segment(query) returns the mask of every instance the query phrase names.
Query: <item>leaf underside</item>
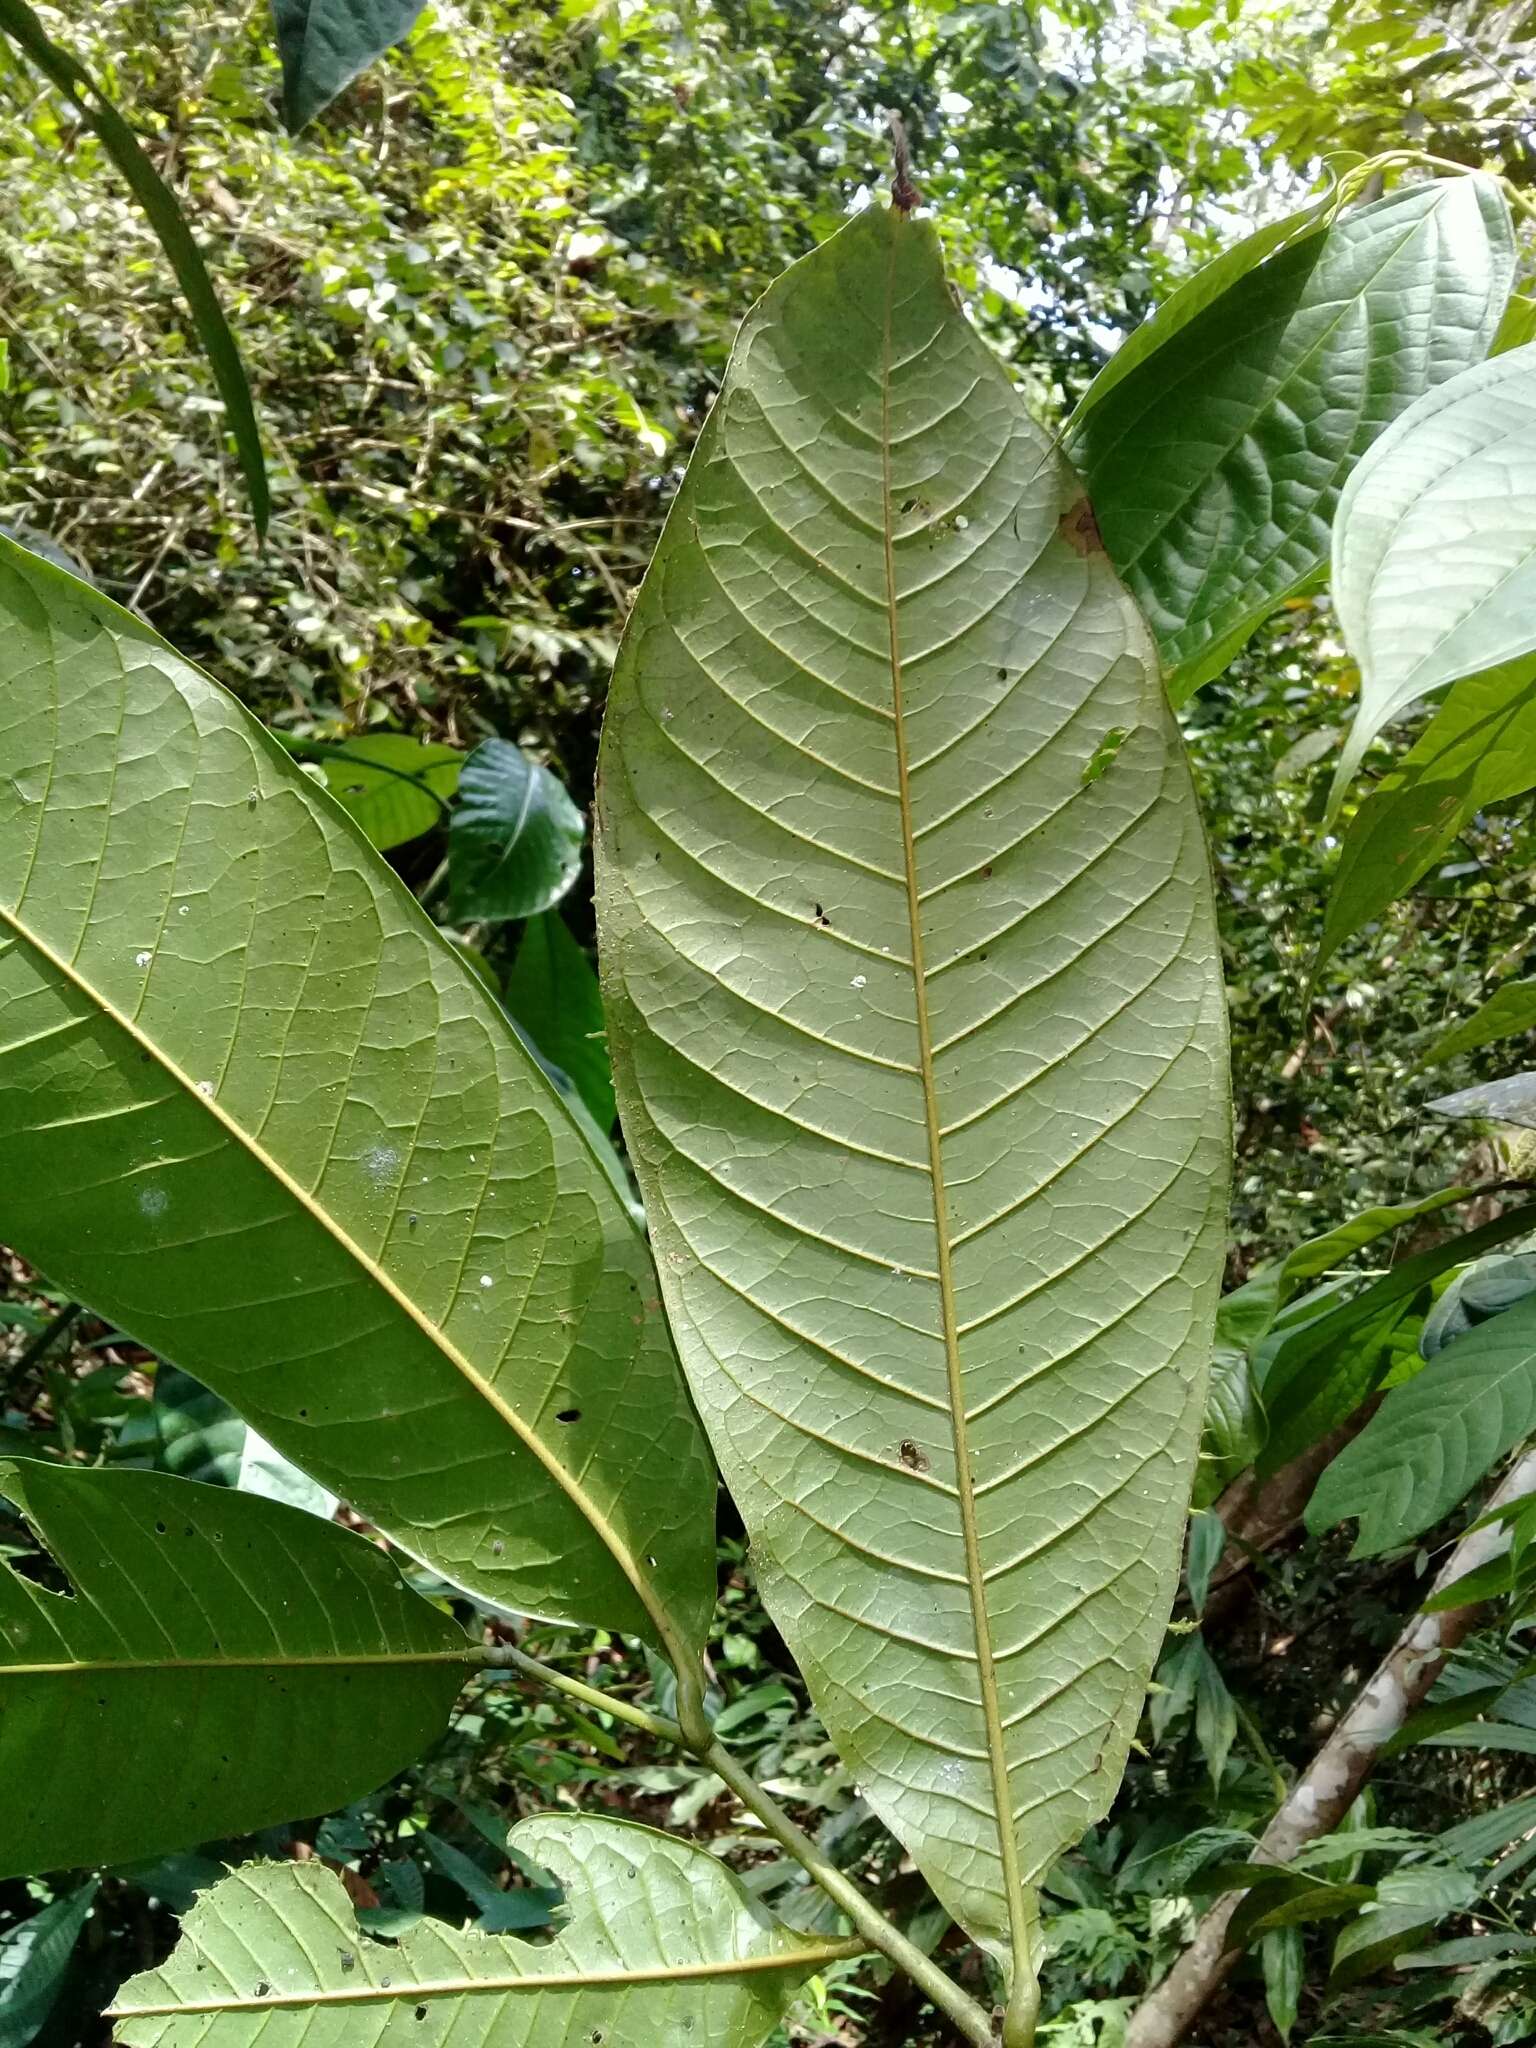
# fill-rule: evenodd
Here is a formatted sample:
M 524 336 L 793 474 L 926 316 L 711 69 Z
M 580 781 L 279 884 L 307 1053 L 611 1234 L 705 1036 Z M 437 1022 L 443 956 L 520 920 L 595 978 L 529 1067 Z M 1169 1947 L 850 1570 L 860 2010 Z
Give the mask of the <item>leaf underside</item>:
M 1484 357 L 1499 325 L 1514 268 L 1508 209 L 1494 180 L 1470 176 L 1406 187 L 1288 245 L 1238 281 L 1085 412 L 1071 450 L 1085 476 L 1109 553 L 1153 627 L 1176 703 L 1222 669 L 1277 602 L 1313 577 L 1328 558 L 1330 526 L 1346 476 L 1379 434 L 1421 394 Z
M 407 33 L 422 9 L 423 0 L 273 0 L 273 13 L 284 73 L 284 121 L 290 132 L 298 132 L 364 70 Z
M 932 227 L 872 208 L 777 283 L 750 316 L 634 615 L 615 675 L 602 761 L 598 871 L 602 957 L 622 1108 L 683 1361 L 752 1540 L 763 1592 L 856 1779 L 960 1921 L 993 1946 L 1027 1952 L 1030 1882 L 1111 1800 L 1176 1576 L 1220 1258 L 1226 1160 L 1224 1018 L 1206 856 L 1193 796 L 1145 630 L 1102 553 L 1080 493 L 949 296 Z
M 339 1878 L 317 1864 L 246 1866 L 206 1892 L 183 1922 L 179 1945 L 166 1964 L 125 1984 L 112 2010 L 122 2048 L 368 2048 L 385 2041 L 427 2048 L 491 2040 L 500 2048 L 556 2048 L 556 2044 L 601 2042 L 604 2048 L 755 2048 L 775 2026 L 793 1989 L 841 1947 L 807 1943 L 768 1922 L 732 1873 L 701 1848 L 630 1823 L 552 1815 L 521 1822 L 510 1839 L 519 1855 L 551 1870 L 566 1888 L 568 1921 L 550 1941 L 537 1944 L 424 1921 L 387 1947 L 364 1936 Z
M 406 1588 L 389 1558 L 355 1534 L 263 1498 L 147 1472 L 94 1470 L 30 1463 L 0 1467 L 0 1494 L 20 1504 L 73 1590 L 62 1595 L 0 1567 L 0 1781 L 6 1786 L 0 1876 L 136 1859 L 337 1807 L 384 1782 L 439 1737 L 467 1672 L 468 1642 L 459 1625 Z
M 229 696 L 126 613 L 8 542 L 0 546 L 0 1138 L 0 1236 L 60 1284 L 226 1398 L 272 1445 L 446 1578 L 506 1607 L 645 1634 L 701 1636 L 713 1598 L 712 1471 L 667 1338 L 648 1255 L 609 1179 L 506 1018 L 351 823 Z

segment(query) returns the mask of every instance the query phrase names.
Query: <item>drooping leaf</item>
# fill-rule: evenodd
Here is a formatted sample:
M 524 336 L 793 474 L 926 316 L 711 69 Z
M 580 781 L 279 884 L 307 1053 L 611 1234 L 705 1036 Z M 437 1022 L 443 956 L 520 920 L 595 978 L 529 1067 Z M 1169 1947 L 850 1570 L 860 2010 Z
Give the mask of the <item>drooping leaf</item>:
M 0 1492 L 19 1505 L 73 1589 L 66 1597 L 0 1567 L 0 1779 L 7 1787 L 0 1876 L 140 1858 L 335 1807 L 383 1783 L 439 1736 L 468 1670 L 470 1643 L 457 1623 L 406 1588 L 390 1558 L 355 1534 L 257 1496 L 146 1472 L 24 1463 L 0 1465 Z
M 378 849 L 386 850 L 405 843 L 449 821 L 449 800 L 454 794 L 466 756 L 459 749 L 435 743 L 424 743 L 396 733 L 365 733 L 337 743 L 286 742 L 301 760 L 314 762 L 323 770 L 328 789 Z
M 1536 349 L 1522 348 L 1477 364 L 1416 400 L 1355 469 L 1340 499 L 1333 551 L 1333 593 L 1342 634 L 1360 670 L 1360 703 L 1337 770 L 1332 801 L 1337 804 L 1371 740 L 1414 703 L 1459 680 L 1501 668 L 1512 677 L 1536 648 L 1536 499 L 1521 484 L 1536 456 Z
M 338 1498 L 287 1461 L 214 1392 L 180 1369 L 163 1364 L 156 1372 L 154 1399 L 158 1465 L 168 1473 L 200 1482 L 235 1487 L 330 1519 Z
M 505 2048 L 553 2048 L 553 2043 L 601 2042 L 604 2048 L 650 2048 L 695 2041 L 699 2048 L 755 2048 L 773 2030 L 798 1983 L 847 1949 L 847 1943 L 807 1942 L 769 1922 L 732 1872 L 702 1848 L 630 1822 L 549 1815 L 522 1822 L 510 1844 L 555 1874 L 567 1893 L 566 1919 L 552 1939 L 536 1943 L 423 1921 L 386 1947 L 363 1935 L 340 1881 L 320 1865 L 246 1865 L 201 1897 L 183 1923 L 179 1945 L 165 1964 L 124 1984 L 110 2010 L 122 2048 L 167 2048 L 193 2037 L 213 2048 L 292 2048 L 407 2040 L 419 2048 L 472 2039 Z
M 682 1357 L 753 1541 L 762 1590 L 862 1791 L 910 1848 L 948 1909 L 983 1940 L 1028 1957 L 1031 1883 L 1112 1797 L 1176 1578 L 1220 1257 L 1226 1159 L 1223 1011 L 1199 818 L 1144 629 L 1095 540 L 1080 493 L 949 296 L 932 227 L 874 208 L 789 272 L 751 313 L 629 627 L 611 692 L 600 783 L 599 949 L 621 1104 Z M 1104 772 L 1084 777 L 1110 730 L 1125 734 Z
M 1288 1333 L 1265 1362 L 1260 1391 L 1270 1418 L 1270 1434 L 1257 1468 L 1265 1477 L 1349 1416 L 1381 1382 L 1393 1329 L 1409 1311 L 1415 1297 L 1443 1272 L 1536 1227 L 1536 1210 L 1529 1206 L 1509 1211 L 1459 1237 L 1401 1260 L 1386 1273 L 1338 1304 L 1329 1304 Z
M 194 330 L 209 364 L 226 413 L 259 536 L 267 531 L 271 504 L 261 439 L 242 359 L 196 242 L 176 199 L 155 168 L 129 124 L 74 55 L 51 38 L 26 0 L 0 0 L 0 29 L 54 86 L 98 140 L 143 210 L 170 263 L 191 314 Z
M 422 10 L 423 0 L 272 0 L 274 22 L 283 66 L 283 120 L 290 133 L 298 133 L 358 75 L 406 35 Z
M 617 1117 L 602 1004 L 596 972 L 559 913 L 551 910 L 529 921 L 505 984 L 505 1005 L 548 1062 L 568 1076 L 601 1132 L 610 1132 Z
M 1418 397 L 1486 356 L 1507 300 L 1515 252 L 1507 207 L 1496 181 L 1478 175 L 1408 186 L 1282 246 L 1179 328 L 1173 345 L 1153 351 L 1082 417 L 1072 443 L 1109 553 L 1151 622 L 1176 703 L 1221 670 L 1270 610 L 1318 573 L 1327 559 L 1330 527 L 1346 477 L 1377 436 Z
M 1536 978 L 1507 984 L 1499 988 L 1472 1015 L 1437 1039 L 1423 1058 L 1426 1066 L 1441 1063 L 1460 1054 L 1507 1038 L 1526 1035 L 1536 1029 Z
M 1420 1353 L 1428 1360 L 1469 1330 L 1506 1311 L 1536 1289 L 1536 1253 L 1494 1254 L 1474 1261 L 1453 1276 L 1426 1317 L 1419 1341 Z
M 454 915 L 462 921 L 528 919 L 552 908 L 569 889 L 579 872 L 586 827 L 580 813 L 556 777 L 511 742 L 494 738 L 481 743 L 463 765 L 449 843 L 450 904 Z
M 1299 1927 L 1282 1927 L 1267 1933 L 1261 1938 L 1260 1953 L 1267 2011 L 1282 2041 L 1288 2042 L 1298 2016 L 1304 1968 L 1303 1944 Z
M 661 1644 L 702 1633 L 713 1598 L 713 1477 L 662 1322 L 649 1258 L 612 1182 L 499 1009 L 345 815 L 229 697 L 134 618 L 18 549 L 0 549 L 0 1121 L 8 1167 L 0 1182 L 0 1237 L 119 1326 L 229 1399 L 265 1439 L 446 1578 L 512 1608 L 636 1631 Z
M 1407 756 L 1366 795 L 1348 828 L 1327 906 L 1318 964 L 1325 962 L 1349 936 L 1409 891 L 1444 855 L 1476 812 L 1536 786 L 1536 662 L 1527 659 L 1458 682 Z
M 1280 1267 L 1279 1306 L 1284 1306 L 1302 1285 L 1316 1279 L 1382 1238 L 1471 1198 L 1477 1190 L 1458 1184 L 1404 1203 L 1373 1206 L 1350 1217 L 1339 1226 L 1292 1249 Z
M 1536 1429 L 1536 1300 L 1528 1297 L 1444 1347 L 1410 1382 L 1389 1392 L 1367 1426 L 1323 1472 L 1306 1511 L 1307 1526 L 1317 1532 L 1353 1516 L 1360 1520 L 1353 1556 L 1370 1556 L 1411 1539 L 1453 1509 L 1501 1456 Z
M 0 1938 L 0 2048 L 29 2048 L 56 2002 L 82 1929 L 100 1886 L 94 1879 L 52 1902 Z

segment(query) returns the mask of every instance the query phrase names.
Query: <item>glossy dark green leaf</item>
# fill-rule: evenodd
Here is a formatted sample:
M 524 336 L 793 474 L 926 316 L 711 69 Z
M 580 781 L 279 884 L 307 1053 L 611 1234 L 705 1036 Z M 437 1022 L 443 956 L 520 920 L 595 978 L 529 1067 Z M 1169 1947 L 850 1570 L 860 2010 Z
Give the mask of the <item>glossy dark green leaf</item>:
M 1352 1516 L 1360 1520 L 1353 1556 L 1369 1556 L 1409 1541 L 1455 1508 L 1500 1457 L 1536 1429 L 1536 1301 L 1529 1297 L 1450 1343 L 1409 1382 L 1390 1391 L 1366 1427 L 1323 1472 L 1306 1511 L 1307 1526 L 1318 1532 Z
M 404 38 L 422 10 L 423 0 L 272 0 L 273 17 L 283 66 L 283 116 L 289 132 L 297 133 L 378 57 Z
M 94 1880 L 57 1899 L 0 1937 L 0 2048 L 28 2048 L 44 2024 L 60 1992 L 75 1949 L 100 1885 Z
M 1318 964 L 1327 960 L 1347 937 L 1407 893 L 1442 859 L 1467 823 L 1482 809 L 1536 786 L 1536 662 L 1524 660 L 1457 683 L 1411 750 L 1365 797 L 1348 828 L 1327 906 Z
M 1152 351 L 1082 417 L 1071 443 L 1110 555 L 1152 623 L 1175 702 L 1218 673 L 1263 618 L 1325 565 L 1334 510 L 1351 467 L 1413 400 L 1487 355 L 1508 296 L 1515 254 L 1507 207 L 1496 181 L 1479 175 L 1408 186 L 1279 248 L 1178 329 L 1173 345 Z
M 27 0 L 0 0 L 0 32 L 5 33 L 59 92 L 94 134 L 142 207 L 177 277 L 223 402 L 249 495 L 258 534 L 265 534 L 270 514 L 270 495 L 260 434 L 241 356 L 196 243 L 178 203 L 145 152 L 133 130 L 78 60 L 49 36 Z
M 580 813 L 554 774 L 511 742 L 491 738 L 475 749 L 463 766 L 449 840 L 449 884 L 451 913 L 462 922 L 532 918 L 554 906 L 566 894 L 579 872 L 586 827 Z
M 450 806 L 466 757 L 461 750 L 441 744 L 421 742 L 397 733 L 366 733 L 335 743 L 287 742 L 299 759 L 313 763 L 322 769 L 328 789 L 379 850 L 393 848 L 449 822 Z
M 0 1236 L 71 1292 L 229 1400 L 269 1443 L 443 1576 L 502 1606 L 637 1632 L 685 1660 L 714 1603 L 713 1472 L 669 1344 L 647 1251 L 611 1178 L 506 1018 L 355 826 L 231 697 L 107 600 L 3 541 L 0 548 L 0 1140 Z
M 377 1787 L 437 1739 L 470 1668 L 471 1644 L 457 1623 L 409 1590 L 384 1552 L 347 1530 L 257 1496 L 146 1472 L 25 1463 L 0 1465 L 0 1493 L 18 1504 L 73 1590 L 62 1596 L 0 1566 L 0 1781 L 7 1787 L 0 1876 L 135 1859 L 333 1808 Z
M 373 2048 L 396 2042 L 424 2048 L 471 2042 L 502 2048 L 559 2048 L 597 2042 L 608 2048 L 758 2048 L 779 2022 L 789 1998 L 806 1977 L 848 1951 L 848 1943 L 808 1941 L 771 1923 L 731 1870 L 701 1847 L 624 1821 L 552 1814 L 522 1821 L 507 1846 L 551 1871 L 565 1890 L 566 1907 L 554 1936 L 536 1943 L 423 1920 L 386 1947 L 363 1934 L 340 1880 L 319 1864 L 245 1865 L 198 1900 L 168 1961 L 123 1985 L 111 2011 L 122 2048 L 177 2048 L 196 2040 L 210 2048 Z
M 610 1133 L 617 1117 L 602 1002 L 596 973 L 585 950 L 577 942 L 558 912 L 551 910 L 529 921 L 505 984 L 505 1006 L 548 1062 L 568 1077 L 601 1132 Z

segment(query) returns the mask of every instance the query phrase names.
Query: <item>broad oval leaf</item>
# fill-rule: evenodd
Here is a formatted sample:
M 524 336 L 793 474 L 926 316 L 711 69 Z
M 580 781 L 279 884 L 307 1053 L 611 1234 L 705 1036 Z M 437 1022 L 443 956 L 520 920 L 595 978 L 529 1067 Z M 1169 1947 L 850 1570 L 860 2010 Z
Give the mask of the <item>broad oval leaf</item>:
M 265 1439 L 450 1581 L 517 1610 L 634 1631 L 672 1649 L 704 1632 L 713 1597 L 713 1474 L 666 1335 L 648 1254 L 611 1180 L 503 1014 L 351 823 L 225 692 L 110 602 L 9 544 L 0 549 L 0 1136 L 0 1237 L 136 1338 L 226 1397 Z
M 1333 555 L 1333 593 L 1343 637 L 1360 670 L 1360 703 L 1338 767 L 1332 799 L 1336 805 L 1372 739 L 1416 702 L 1449 684 L 1496 669 L 1511 671 L 1536 649 L 1536 500 L 1525 485 L 1536 456 L 1536 349 L 1524 346 L 1477 365 L 1416 402 L 1353 473 L 1339 503 Z
M 449 840 L 450 901 L 454 915 L 464 921 L 529 919 L 549 909 L 567 893 L 579 872 L 585 833 L 583 818 L 557 777 L 513 743 L 495 738 L 482 742 L 463 765 Z
M 1369 1556 L 1410 1540 L 1449 1513 L 1501 1456 L 1536 1430 L 1536 1301 L 1528 1296 L 1467 1332 L 1438 1352 L 1412 1380 L 1390 1391 L 1370 1423 L 1323 1472 L 1306 1511 L 1307 1527 L 1318 1532 L 1354 1515 L 1360 1522 L 1352 1556 Z
M 0 1567 L 0 1776 L 7 1789 L 0 1876 L 131 1860 L 333 1808 L 377 1787 L 438 1738 L 470 1666 L 471 1644 L 457 1623 L 406 1588 L 389 1557 L 349 1531 L 256 1496 L 141 1471 L 90 1470 L 32 1462 L 0 1465 L 0 1494 L 17 1502 L 73 1589 L 66 1597 Z
M 808 1942 L 770 1923 L 733 1874 L 704 1849 L 630 1822 L 550 1815 L 521 1822 L 508 1841 L 520 1856 L 549 1869 L 567 1890 L 567 1918 L 551 1940 L 536 1943 L 423 1921 L 387 1947 L 363 1935 L 339 1878 L 317 1864 L 245 1866 L 202 1895 L 182 1924 L 181 1939 L 167 1963 L 127 1982 L 110 2010 L 122 2048 L 168 2048 L 192 2038 L 217 2048 L 336 2048 L 406 2039 L 419 2048 L 469 2040 L 495 2042 L 497 2048 L 554 2048 L 554 2043 L 601 2042 L 604 2048 L 650 2048 L 693 2041 L 700 2048 L 757 2048 L 778 2023 L 789 1996 L 805 1977 L 850 1950 L 848 1942 Z
M 1227 1157 L 1224 1015 L 1205 849 L 1187 772 L 1146 633 L 1098 544 L 1080 492 L 949 295 L 933 227 L 875 207 L 790 271 L 752 312 L 631 621 L 614 680 L 602 759 L 598 858 L 601 955 L 621 1104 L 684 1364 L 750 1532 L 763 1592 L 855 1777 L 958 1919 L 991 1944 L 1028 1955 L 1031 1881 L 1111 1800 L 1176 1580 L 1221 1255 Z
M 1514 247 L 1507 206 L 1495 180 L 1478 175 L 1409 186 L 1292 242 L 1246 273 L 1084 413 L 1072 442 L 1110 555 L 1152 624 L 1176 703 L 1220 671 L 1280 600 L 1306 583 L 1327 560 L 1330 526 L 1346 476 L 1383 429 L 1423 393 L 1485 357 L 1500 322 L 1513 273 Z
M 296 134 L 379 56 L 404 38 L 422 10 L 423 0 L 271 0 L 283 71 L 283 118 L 289 131 Z

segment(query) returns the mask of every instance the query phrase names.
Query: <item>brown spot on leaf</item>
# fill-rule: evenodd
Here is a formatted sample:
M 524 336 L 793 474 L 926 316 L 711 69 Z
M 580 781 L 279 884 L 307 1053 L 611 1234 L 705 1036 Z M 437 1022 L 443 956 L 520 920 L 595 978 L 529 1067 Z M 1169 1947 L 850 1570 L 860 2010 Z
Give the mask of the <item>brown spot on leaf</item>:
M 909 1439 L 903 1439 L 899 1446 L 899 1455 L 902 1462 L 908 1469 L 918 1472 L 927 1472 L 931 1461 L 915 1442 Z
M 1087 497 L 1083 495 L 1064 513 L 1059 523 L 1059 529 L 1063 537 L 1080 555 L 1087 557 L 1104 551 L 1104 545 L 1092 507 Z

